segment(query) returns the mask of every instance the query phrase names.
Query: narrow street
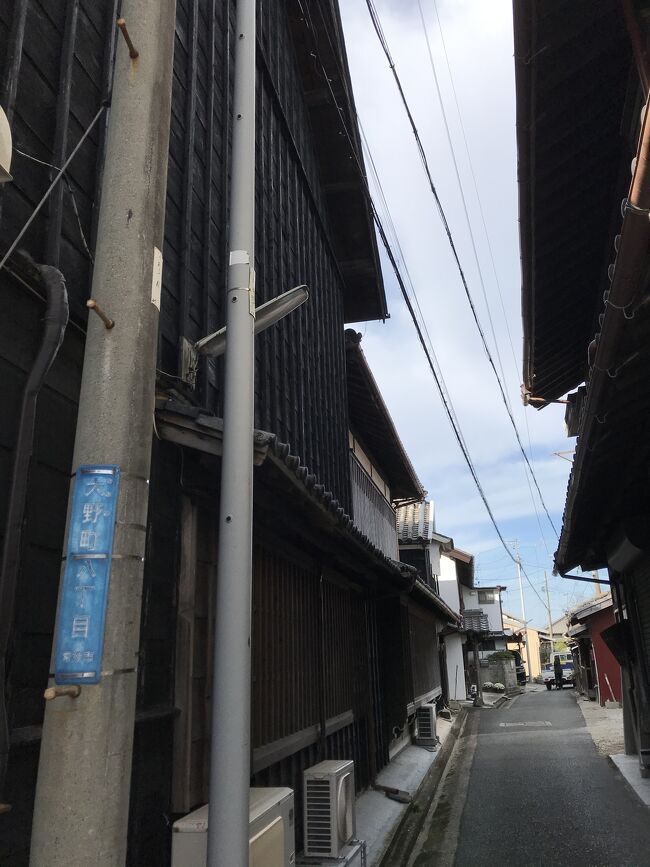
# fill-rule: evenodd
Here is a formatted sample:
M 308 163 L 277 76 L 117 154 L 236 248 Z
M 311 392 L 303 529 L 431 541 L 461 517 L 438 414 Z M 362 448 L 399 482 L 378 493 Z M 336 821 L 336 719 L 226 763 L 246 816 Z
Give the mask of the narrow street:
M 599 756 L 571 690 L 561 692 L 541 690 L 519 696 L 501 708 L 471 711 L 440 791 L 408 867 L 421 867 L 432 864 L 454 867 L 529 865 L 583 865 L 587 867 L 614 867 L 650 865 L 650 815 L 606 757 Z

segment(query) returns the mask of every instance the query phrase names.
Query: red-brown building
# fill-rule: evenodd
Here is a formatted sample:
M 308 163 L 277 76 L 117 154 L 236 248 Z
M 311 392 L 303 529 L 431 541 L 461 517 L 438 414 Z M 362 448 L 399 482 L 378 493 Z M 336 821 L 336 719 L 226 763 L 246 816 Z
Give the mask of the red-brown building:
M 620 704 L 622 699 L 621 676 L 621 666 L 609 648 L 606 641 L 606 630 L 615 625 L 615 615 L 611 593 L 607 592 L 588 601 L 569 614 L 569 624 L 567 633 L 571 641 L 576 677 L 576 688 L 582 693 L 604 706 L 608 701 Z

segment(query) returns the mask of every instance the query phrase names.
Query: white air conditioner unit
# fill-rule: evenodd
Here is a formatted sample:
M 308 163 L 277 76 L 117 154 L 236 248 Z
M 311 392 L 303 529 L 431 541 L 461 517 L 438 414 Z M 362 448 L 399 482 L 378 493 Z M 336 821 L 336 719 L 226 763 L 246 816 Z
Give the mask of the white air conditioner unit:
M 332 858 L 339 858 L 343 849 L 355 836 L 355 805 L 354 762 L 350 760 L 329 760 L 320 763 L 304 771 L 304 790 L 303 794 L 304 808 L 303 820 L 304 824 L 304 854 L 309 857 Z
M 294 802 L 293 791 L 288 788 L 250 788 L 249 830 L 249 867 L 292 867 L 295 863 Z M 206 867 L 207 851 L 208 805 L 205 805 L 175 822 L 173 826 L 172 843 L 172 867 Z
M 436 726 L 436 707 L 435 703 L 426 703 L 417 708 L 416 713 L 416 744 L 420 746 L 435 746 L 437 743 Z

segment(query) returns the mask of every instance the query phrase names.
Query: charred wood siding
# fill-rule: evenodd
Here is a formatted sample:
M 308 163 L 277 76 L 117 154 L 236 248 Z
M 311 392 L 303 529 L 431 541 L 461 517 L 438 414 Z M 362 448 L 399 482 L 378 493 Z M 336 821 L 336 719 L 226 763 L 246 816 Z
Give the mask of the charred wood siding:
M 252 650 L 253 679 L 252 690 L 253 781 L 255 785 L 288 785 L 296 791 L 296 827 L 298 842 L 302 833 L 302 771 L 324 758 L 354 759 L 357 790 L 368 786 L 378 761 L 374 746 L 375 711 L 372 701 L 378 689 L 377 674 L 370 661 L 371 644 L 366 617 L 374 618 L 374 605 L 336 573 L 321 572 L 316 564 L 299 555 L 290 558 L 260 545 L 255 550 Z M 382 752 L 379 767 L 385 763 Z
M 349 510 L 349 470 L 347 464 L 347 401 L 345 383 L 343 283 L 332 248 L 307 111 L 287 20 L 287 5 L 281 1 L 260 6 L 258 50 L 257 103 L 256 288 L 258 305 L 301 282 L 310 285 L 310 302 L 256 339 L 256 425 L 277 434 L 345 507 Z M 217 3 L 213 0 L 182 0 L 178 4 L 174 68 L 159 364 L 162 371 L 178 377 L 181 337 L 194 341 L 225 323 L 223 304 L 225 293 L 229 111 L 232 71 L 229 63 L 234 4 Z M 209 361 L 203 367 L 196 392 L 186 394 L 218 415 L 222 412 L 221 384 L 222 365 Z
M 13 141 L 15 148 L 12 164 L 13 182 L 4 186 L 0 195 L 2 222 L 0 226 L 0 249 L 5 250 L 17 235 L 50 183 L 55 170 L 28 159 L 23 153 L 49 164 L 58 165 L 77 143 L 99 108 L 108 88 L 114 40 L 114 11 L 117 5 L 111 0 L 72 0 L 56 5 L 36 0 L 17 0 L 0 5 L 0 58 L 4 59 L 0 89 L 0 101 L 11 119 Z M 92 267 L 82 236 L 90 243 L 93 232 L 93 209 L 97 199 L 99 172 L 102 158 L 103 126 L 100 120 L 65 173 L 70 187 L 61 184 L 27 232 L 22 246 L 38 261 L 59 266 L 66 276 L 72 315 L 78 322 L 85 323 L 85 301 L 88 296 Z M 79 215 L 77 219 L 70 189 Z
M 441 686 L 440 663 L 435 621 L 432 614 L 410 604 L 408 617 L 409 625 L 412 680 L 412 698 L 415 702 Z
M 345 383 L 343 284 L 333 253 L 313 145 L 313 138 L 287 23 L 289 3 L 261 4 L 258 62 L 257 245 L 257 286 L 260 303 L 299 283 L 308 283 L 311 295 L 308 303 L 257 339 L 257 365 L 256 424 L 279 435 L 344 506 L 349 509 L 349 472 L 347 464 L 347 399 Z
M 307 560 L 290 559 L 265 547 L 256 546 L 253 594 L 253 747 L 261 748 L 325 722 L 329 728 L 346 718 L 360 719 L 367 714 L 370 706 L 368 693 L 369 669 L 364 596 L 334 573 L 323 572 Z
M 350 511 L 342 281 L 333 251 L 311 128 L 288 24 L 292 1 L 261 4 L 258 49 L 258 111 L 257 274 L 258 304 L 302 281 L 311 287 L 310 303 L 258 339 L 256 349 L 256 423 L 285 440 L 346 510 Z M 15 633 L 11 687 L 13 728 L 29 732 L 32 746 L 12 749 L 9 788 L 15 806 L 7 837 L 0 837 L 0 863 L 11 853 L 20 861 L 27 849 L 42 702 L 51 646 L 85 336 L 107 116 L 102 117 L 66 173 L 67 179 L 27 232 L 22 245 L 37 262 L 56 262 L 66 277 L 72 315 L 65 342 L 41 394 Z M 234 0 L 178 0 L 177 11 L 158 370 L 178 377 L 180 338 L 195 340 L 223 324 L 228 186 L 228 158 Z M 15 148 L 55 167 L 74 147 L 109 92 L 115 44 L 117 0 L 66 0 L 58 5 L 39 0 L 0 3 L 0 101 L 11 119 Z M 129 864 L 167 863 L 162 822 L 170 801 L 174 644 L 178 555 L 179 491 L 184 481 L 178 452 L 161 444 L 154 448 L 143 606 Z M 363 600 L 340 584 L 328 582 L 324 594 L 325 613 L 333 630 L 332 658 L 321 680 L 326 715 L 351 711 L 355 719 L 327 735 L 325 754 L 356 758 L 359 786 L 368 781 L 368 767 Z M 22 387 L 40 335 L 42 303 L 8 272 L 0 273 L 0 372 L 5 390 L 5 424 L 0 425 L 0 528 L 2 532 Z M 0 190 L 0 254 L 9 247 L 47 188 L 55 170 L 15 152 L 12 165 L 14 181 Z M 267 722 L 255 720 L 260 741 L 313 717 L 313 702 L 294 665 L 285 693 L 299 695 L 294 720 L 278 712 Z M 196 391 L 184 395 L 220 414 L 220 367 L 211 362 L 201 368 Z M 279 595 L 294 614 L 289 634 L 295 644 L 306 638 L 295 616 L 301 603 L 311 612 L 314 599 L 303 588 L 293 600 L 285 588 L 297 580 L 295 571 Z M 308 765 L 314 746 L 259 773 L 269 775 Z M 318 580 L 311 575 L 310 594 L 318 591 Z
M 181 0 L 177 5 L 164 253 L 163 289 L 161 310 L 159 364 L 161 370 L 176 377 L 179 371 L 180 340 L 183 336 L 192 341 L 218 328 L 223 322 L 223 303 L 226 253 L 228 120 L 231 85 L 229 42 L 233 4 L 207 0 Z M 221 411 L 217 366 L 211 361 L 203 363 L 194 398 L 216 412 Z
M 11 821 L 0 823 L 0 864 L 26 864 L 43 708 L 42 692 L 48 676 L 84 346 L 85 304 L 89 291 L 92 265 L 81 234 L 92 245 L 95 204 L 102 158 L 103 120 L 91 132 L 66 175 L 67 179 L 33 223 L 21 246 L 38 262 L 51 262 L 65 273 L 72 317 L 62 346 L 39 397 L 16 608 L 8 665 L 9 718 L 13 734 L 5 794 L 13 806 Z M 11 120 L 14 150 L 12 165 L 13 182 L 0 188 L 0 254 L 9 247 L 47 188 L 55 170 L 30 159 L 25 154 L 55 166 L 75 146 L 98 109 L 107 87 L 113 44 L 113 0 L 70 0 L 57 4 L 28 0 L 0 3 L 0 102 Z M 3 415 L 0 427 L 0 535 L 4 531 L 9 484 L 22 391 L 41 338 L 44 304 L 24 280 L 15 278 L 16 260 L 0 273 L 0 374 L 3 385 Z

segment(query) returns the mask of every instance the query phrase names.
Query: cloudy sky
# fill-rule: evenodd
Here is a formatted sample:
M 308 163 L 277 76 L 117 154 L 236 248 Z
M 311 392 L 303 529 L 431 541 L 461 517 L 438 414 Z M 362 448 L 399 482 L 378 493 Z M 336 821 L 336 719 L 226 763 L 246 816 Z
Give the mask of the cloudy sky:
M 553 618 L 595 591 L 592 585 L 550 576 L 556 537 L 537 499 L 533 499 L 516 439 L 483 348 L 389 68 L 371 23 L 365 0 L 340 0 L 357 110 L 445 381 L 480 479 L 505 539 L 519 544 L 522 560 L 535 590 L 543 597 L 544 569 L 548 572 Z M 437 0 L 438 19 L 434 0 L 420 0 L 465 195 L 509 400 L 555 527 L 560 528 L 570 462 L 553 454 L 573 449 L 574 441 L 565 438 L 561 404 L 539 411 L 521 406 L 521 336 L 514 86 L 511 0 Z M 389 264 L 382 260 L 391 317 L 387 322 L 357 326 L 364 334 L 362 345 L 409 455 L 436 508 L 438 531 L 453 536 L 456 545 L 477 555 L 477 580 L 482 584 L 505 584 L 504 610 L 521 614 L 515 567 L 498 540 L 456 442 Z M 375 0 L 377 11 L 423 143 L 432 175 L 452 230 L 463 268 L 493 355 L 497 356 L 430 62 L 417 0 Z M 526 616 L 540 626 L 548 620 L 545 609 L 524 579 Z M 463 137 L 464 130 L 488 234 L 484 227 Z M 461 126 L 452 87 L 452 79 L 460 110 Z

